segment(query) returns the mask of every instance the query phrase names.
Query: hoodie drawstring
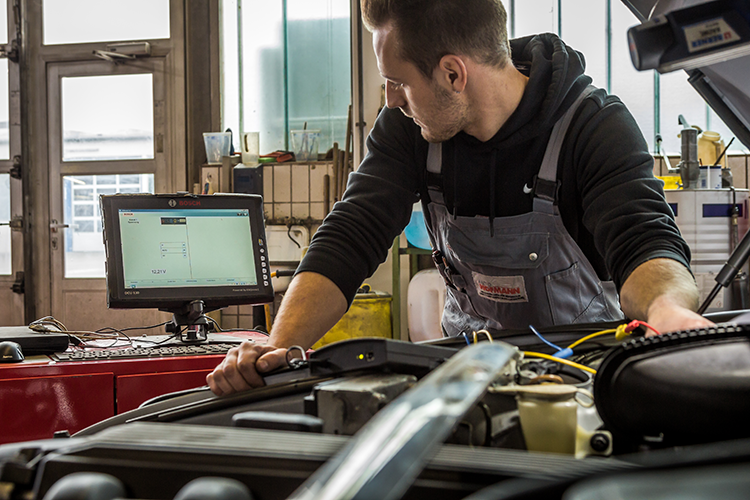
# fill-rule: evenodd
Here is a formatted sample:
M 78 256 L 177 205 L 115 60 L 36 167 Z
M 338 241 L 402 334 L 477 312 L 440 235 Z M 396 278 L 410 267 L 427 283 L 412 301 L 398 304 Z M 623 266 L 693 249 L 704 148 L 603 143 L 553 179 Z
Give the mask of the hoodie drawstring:
M 454 144 L 453 153 L 453 185 L 454 191 L 453 216 L 453 220 L 456 220 L 457 216 L 457 208 L 459 204 L 459 190 L 457 186 L 457 163 L 458 165 L 457 156 L 457 148 Z
M 490 202 L 489 211 L 489 223 L 490 237 L 494 236 L 495 201 L 496 181 L 495 183 L 496 174 L 497 149 L 493 149 L 491 157 L 490 174 L 490 195 L 489 204 Z

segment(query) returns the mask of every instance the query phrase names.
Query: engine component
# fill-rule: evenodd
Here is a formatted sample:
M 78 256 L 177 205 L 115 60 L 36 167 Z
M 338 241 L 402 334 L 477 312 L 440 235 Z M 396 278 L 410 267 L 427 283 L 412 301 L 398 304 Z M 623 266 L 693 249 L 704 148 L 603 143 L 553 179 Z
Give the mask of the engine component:
M 746 418 L 750 411 L 750 399 L 746 398 L 750 391 L 750 325 L 717 327 L 680 332 L 630 341 L 612 350 L 604 359 L 595 378 L 594 389 L 596 407 L 607 429 L 620 441 L 619 436 L 636 443 L 656 442 L 662 445 L 685 445 L 750 436 Z
M 316 386 L 313 391 L 317 406 L 317 415 L 323 422 L 323 433 L 330 434 L 353 435 L 371 419 L 373 415 L 398 396 L 414 385 L 417 379 L 412 375 L 390 374 L 374 374 L 347 379 L 339 379 Z

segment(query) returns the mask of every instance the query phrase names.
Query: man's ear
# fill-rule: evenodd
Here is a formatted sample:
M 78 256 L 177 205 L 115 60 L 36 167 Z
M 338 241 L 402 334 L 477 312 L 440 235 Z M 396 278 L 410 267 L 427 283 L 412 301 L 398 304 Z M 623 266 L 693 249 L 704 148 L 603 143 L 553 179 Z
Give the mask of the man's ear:
M 467 67 L 463 59 L 457 55 L 449 54 L 442 57 L 435 72 L 438 82 L 446 88 L 457 93 L 461 93 L 466 88 L 468 77 L 468 72 Z

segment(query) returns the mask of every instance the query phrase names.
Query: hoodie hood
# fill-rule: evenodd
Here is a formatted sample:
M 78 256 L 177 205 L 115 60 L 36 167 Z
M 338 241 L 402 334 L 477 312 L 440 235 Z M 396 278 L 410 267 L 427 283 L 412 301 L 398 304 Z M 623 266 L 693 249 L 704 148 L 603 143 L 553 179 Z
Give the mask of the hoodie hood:
M 506 147 L 525 141 L 549 130 L 585 87 L 591 83 L 591 78 L 584 75 L 585 60 L 582 54 L 568 46 L 556 35 L 548 33 L 511 40 L 512 60 L 517 69 L 530 78 L 518 107 L 508 120 L 493 138 L 483 144 L 487 148 L 494 148 L 502 142 Z M 476 147 L 482 143 L 469 135 L 461 134 Z

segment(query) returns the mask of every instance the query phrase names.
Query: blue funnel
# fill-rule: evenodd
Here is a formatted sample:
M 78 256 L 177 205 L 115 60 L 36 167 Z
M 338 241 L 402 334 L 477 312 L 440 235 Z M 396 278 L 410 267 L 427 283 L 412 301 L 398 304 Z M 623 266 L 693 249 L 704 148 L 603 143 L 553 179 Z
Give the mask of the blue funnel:
M 416 204 L 412 212 L 410 221 L 404 230 L 404 232 L 408 242 L 413 246 L 421 249 L 428 250 L 432 249 L 420 204 Z

